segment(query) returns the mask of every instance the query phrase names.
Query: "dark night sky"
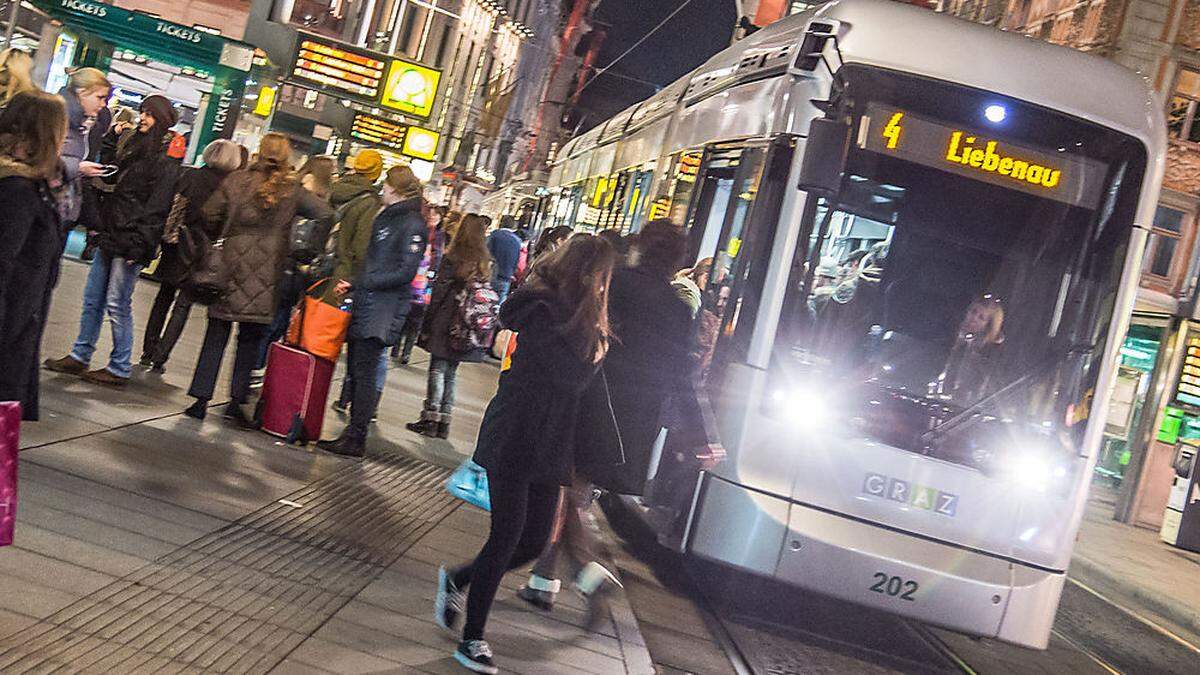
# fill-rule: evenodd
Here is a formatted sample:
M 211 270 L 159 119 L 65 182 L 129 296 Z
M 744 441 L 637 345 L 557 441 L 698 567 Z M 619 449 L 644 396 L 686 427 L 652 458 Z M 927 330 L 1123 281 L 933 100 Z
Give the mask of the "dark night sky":
M 610 72 L 631 76 L 665 86 L 728 46 L 736 19 L 734 0 L 693 0 L 690 4 L 635 50 L 619 62 Z M 596 64 L 598 68 L 607 65 L 645 35 L 685 0 L 603 0 L 596 12 L 596 20 L 609 25 L 607 37 Z M 653 94 L 655 87 L 605 73 L 588 86 L 580 100 L 580 111 L 584 116 L 581 131 L 592 127 L 628 106 Z

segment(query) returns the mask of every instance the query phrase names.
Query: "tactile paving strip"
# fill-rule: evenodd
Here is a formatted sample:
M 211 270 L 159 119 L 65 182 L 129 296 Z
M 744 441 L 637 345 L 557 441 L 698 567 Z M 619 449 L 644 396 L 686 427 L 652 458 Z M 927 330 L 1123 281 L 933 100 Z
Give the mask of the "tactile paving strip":
M 267 673 L 460 504 L 442 489 L 448 471 L 410 458 L 385 455 L 339 471 L 155 561 L 24 630 L 0 640 L 0 673 L 88 672 L 125 673 L 175 673 L 194 672 Z

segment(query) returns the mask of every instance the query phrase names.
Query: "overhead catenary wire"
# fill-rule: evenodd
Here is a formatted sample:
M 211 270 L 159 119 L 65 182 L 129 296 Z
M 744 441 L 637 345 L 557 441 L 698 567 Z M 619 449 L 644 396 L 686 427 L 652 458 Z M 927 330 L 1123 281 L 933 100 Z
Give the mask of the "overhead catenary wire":
M 693 0 L 685 0 L 653 28 L 624 52 L 602 68 L 580 88 L 577 94 L 583 91 L 601 76 L 607 72 L 624 58 L 634 51 L 684 9 L 691 4 Z

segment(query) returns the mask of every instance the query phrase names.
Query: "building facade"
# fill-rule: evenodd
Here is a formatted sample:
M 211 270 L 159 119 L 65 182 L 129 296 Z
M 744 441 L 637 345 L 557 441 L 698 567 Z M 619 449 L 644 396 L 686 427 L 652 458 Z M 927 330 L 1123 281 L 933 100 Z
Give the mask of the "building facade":
M 287 99 L 290 112 L 300 112 L 287 68 L 296 58 L 299 36 L 310 35 L 378 60 L 403 59 L 436 71 L 440 79 L 431 113 L 415 121 L 402 117 L 388 117 L 397 124 L 417 124 L 441 134 L 434 162 L 438 177 L 460 186 L 469 182 L 473 192 L 487 192 L 516 172 L 543 164 L 557 137 L 561 116 L 542 109 L 548 82 L 556 72 L 574 73 L 577 63 L 563 64 L 563 33 L 587 21 L 596 0 L 252 0 L 246 39 L 262 48 L 281 70 L 280 95 Z M 337 94 L 315 87 L 320 97 L 301 92 L 311 100 L 327 95 L 331 100 L 301 101 L 301 106 L 337 107 Z M 326 112 L 310 115 L 322 127 L 335 126 Z M 358 113 L 381 114 L 370 105 L 354 108 Z

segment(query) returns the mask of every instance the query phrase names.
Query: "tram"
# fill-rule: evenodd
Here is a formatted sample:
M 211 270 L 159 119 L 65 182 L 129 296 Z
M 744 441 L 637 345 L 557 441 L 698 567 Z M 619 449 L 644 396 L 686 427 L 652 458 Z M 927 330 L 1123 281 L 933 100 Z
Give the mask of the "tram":
M 703 472 L 669 449 L 654 460 L 645 508 L 670 513 L 669 501 L 654 498 L 664 485 L 686 485 L 678 517 L 652 519 L 682 551 L 800 587 L 950 629 L 1036 648 L 1046 648 L 1099 448 L 1122 335 L 1128 327 L 1143 253 L 1163 174 L 1166 139 L 1162 105 L 1142 78 L 1107 60 L 886 0 L 837 0 L 754 33 L 655 95 L 564 146 L 552 173 L 550 222 L 584 228 L 635 229 L 649 218 L 669 217 L 687 225 L 693 259 L 713 263 L 703 294 L 718 336 L 705 384 L 729 458 Z

